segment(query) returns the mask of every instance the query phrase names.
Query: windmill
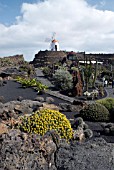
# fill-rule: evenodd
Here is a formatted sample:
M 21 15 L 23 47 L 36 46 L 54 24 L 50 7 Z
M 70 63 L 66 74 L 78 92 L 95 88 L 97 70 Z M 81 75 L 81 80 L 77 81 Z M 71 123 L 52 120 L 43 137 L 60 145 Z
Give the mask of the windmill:
M 47 38 L 46 37 L 45 42 L 50 42 L 50 47 L 51 51 L 59 51 L 59 44 L 57 40 L 55 38 L 56 32 L 53 32 L 53 33 L 51 38 Z

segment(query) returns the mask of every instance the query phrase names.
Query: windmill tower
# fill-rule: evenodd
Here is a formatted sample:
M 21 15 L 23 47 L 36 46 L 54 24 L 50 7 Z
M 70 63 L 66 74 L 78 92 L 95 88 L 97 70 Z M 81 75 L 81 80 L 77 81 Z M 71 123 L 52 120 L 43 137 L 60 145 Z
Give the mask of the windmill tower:
M 59 47 L 59 43 L 55 38 L 56 33 L 54 32 L 52 37 L 51 44 L 51 51 L 60 51 Z

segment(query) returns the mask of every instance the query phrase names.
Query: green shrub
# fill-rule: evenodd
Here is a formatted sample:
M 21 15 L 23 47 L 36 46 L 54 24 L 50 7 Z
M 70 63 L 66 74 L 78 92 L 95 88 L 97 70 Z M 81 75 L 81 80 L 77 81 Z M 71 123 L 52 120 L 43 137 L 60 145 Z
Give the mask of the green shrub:
M 20 69 L 18 70 L 27 72 L 28 76 L 36 74 L 35 73 L 35 71 L 34 66 L 26 62 L 18 68 Z
M 110 115 L 108 109 L 104 106 L 98 103 L 91 103 L 93 104 L 88 104 L 88 106 L 87 106 L 83 109 L 80 111 L 81 116 L 85 119 L 83 120 L 96 121 L 109 121 L 110 117 Z
M 111 121 L 113 121 L 114 123 L 114 98 L 104 98 L 106 99 L 101 99 L 96 102 L 99 103 L 103 105 L 107 108 L 110 113 L 110 117 Z
M 42 70 L 45 76 L 51 76 L 52 75 L 52 71 L 50 67 L 49 69 L 48 65 L 47 67 L 43 67 L 43 69 Z
M 57 70 L 56 71 L 54 75 L 53 74 L 54 82 L 55 86 L 62 90 L 67 90 L 72 89 L 73 85 L 72 75 L 66 70 L 61 68 Z
M 63 114 L 58 111 L 46 109 L 44 110 L 36 111 L 33 115 L 24 118 L 21 125 L 20 124 L 20 129 L 25 132 L 31 133 L 35 133 L 41 135 L 43 135 L 48 131 L 53 129 L 54 130 L 60 135 L 60 137 L 68 140 L 72 138 L 73 134 L 73 133 L 70 122 L 69 121 L 64 114 Z

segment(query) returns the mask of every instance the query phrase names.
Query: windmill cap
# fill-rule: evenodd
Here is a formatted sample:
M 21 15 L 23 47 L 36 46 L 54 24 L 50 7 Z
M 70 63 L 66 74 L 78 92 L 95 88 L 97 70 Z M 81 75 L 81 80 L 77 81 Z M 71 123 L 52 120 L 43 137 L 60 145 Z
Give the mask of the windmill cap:
M 51 43 L 54 43 L 59 42 L 55 39 L 51 41 L 53 42 Z

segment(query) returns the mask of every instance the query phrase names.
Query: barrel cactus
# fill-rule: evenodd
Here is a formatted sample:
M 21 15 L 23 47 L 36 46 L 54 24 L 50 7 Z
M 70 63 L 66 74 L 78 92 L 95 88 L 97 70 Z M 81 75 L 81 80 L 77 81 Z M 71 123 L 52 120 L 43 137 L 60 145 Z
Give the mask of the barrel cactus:
M 67 140 L 71 139 L 73 135 L 73 131 L 71 127 L 71 125 L 69 121 L 64 114 L 63 114 L 58 111 L 47 109 L 43 109 L 45 110 L 40 110 L 35 112 L 35 113 L 28 117 L 26 117 L 22 120 L 22 124 L 20 125 L 20 129 L 25 132 L 31 133 L 35 133 L 40 135 L 43 136 L 47 131 L 52 130 L 56 130 L 56 131 L 60 136 L 60 137 L 65 139 Z
M 104 106 L 98 103 L 91 103 L 93 104 L 88 104 L 85 108 L 80 111 L 81 117 L 85 118 L 83 119 L 85 120 L 101 122 L 109 121 L 110 117 L 110 115 L 108 109 Z
M 114 121 L 114 98 L 104 98 L 106 99 L 101 99 L 96 102 L 99 103 L 103 105 L 107 108 L 110 113 L 110 119 L 113 123 Z

